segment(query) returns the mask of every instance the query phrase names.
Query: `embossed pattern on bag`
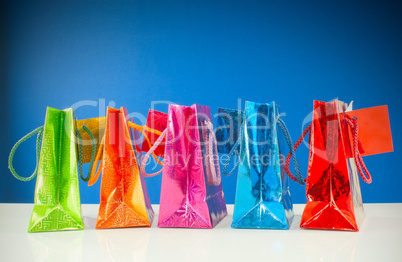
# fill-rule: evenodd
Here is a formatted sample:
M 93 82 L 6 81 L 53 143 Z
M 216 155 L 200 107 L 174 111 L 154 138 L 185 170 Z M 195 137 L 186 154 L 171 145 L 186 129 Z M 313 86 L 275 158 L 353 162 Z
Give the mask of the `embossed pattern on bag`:
M 163 172 L 158 227 L 179 227 L 202 228 L 211 228 L 218 224 L 227 214 L 226 206 L 221 184 L 219 165 L 217 161 L 216 141 L 213 131 L 211 120 L 211 115 L 209 107 L 196 105 L 190 107 L 175 105 L 170 105 L 168 117 L 164 165 Z
M 48 107 L 47 110 L 40 157 L 35 193 L 35 203 L 27 232 L 53 231 L 83 229 L 84 227 L 81 217 L 81 212 L 77 165 L 77 156 L 75 138 L 74 112 L 72 108 L 64 111 Z

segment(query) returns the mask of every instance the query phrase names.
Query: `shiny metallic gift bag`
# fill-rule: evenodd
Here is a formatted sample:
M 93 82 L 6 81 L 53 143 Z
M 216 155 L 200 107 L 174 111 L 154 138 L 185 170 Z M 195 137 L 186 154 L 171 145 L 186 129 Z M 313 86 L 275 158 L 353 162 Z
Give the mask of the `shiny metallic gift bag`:
M 100 206 L 96 225 L 96 229 L 131 227 L 145 226 L 150 227 L 153 221 L 154 213 L 149 198 L 144 178 L 139 173 L 137 159 L 134 152 L 129 131 L 129 127 L 143 131 L 141 126 L 138 126 L 126 120 L 127 113 L 125 108 L 121 108 L 120 110 L 108 107 L 107 111 L 105 132 L 94 163 L 96 163 L 101 160 L 98 170 L 93 169 L 89 184 L 91 187 L 96 181 L 102 171 Z
M 9 167 L 14 176 L 23 181 L 31 180 L 37 174 L 34 202 L 34 206 L 28 228 L 28 232 L 59 231 L 84 229 L 81 214 L 80 198 L 77 166 L 78 160 L 76 137 L 77 133 L 75 125 L 73 109 L 60 110 L 48 107 L 44 126 L 36 129 L 19 141 L 13 148 L 10 154 L 9 163 Z M 28 178 L 24 178 L 17 175 L 12 165 L 12 161 L 15 151 L 20 143 L 32 136 L 38 132 L 36 148 L 38 156 L 40 150 L 39 160 L 37 156 L 37 167 L 32 176 Z M 42 134 L 43 138 L 41 143 Z
M 219 109 L 218 121 L 221 125 L 217 127 L 217 137 L 221 149 L 220 153 L 226 153 L 230 149 L 228 157 L 231 158 L 240 145 L 240 158 L 238 166 L 238 172 L 236 193 L 232 227 L 237 228 L 287 229 L 290 225 L 294 216 L 292 202 L 288 185 L 288 178 L 284 173 L 284 168 L 282 155 L 284 150 L 282 142 L 282 137 L 277 127 L 281 127 L 289 146 L 293 145 L 283 120 L 279 118 L 278 108 L 275 102 L 265 103 L 246 102 L 244 117 L 239 110 Z M 240 135 L 236 143 L 233 142 L 230 123 L 243 123 L 239 131 Z M 297 160 L 295 166 L 300 178 L 298 183 L 303 183 Z M 224 166 L 224 174 L 227 167 L 227 162 Z M 236 119 L 242 117 L 243 121 Z
M 220 174 L 219 161 L 217 154 L 216 142 L 211 117 L 210 108 L 206 106 L 196 105 L 191 106 L 169 105 L 167 128 L 144 158 L 142 162 L 142 173 L 147 176 L 144 169 L 150 153 L 159 146 L 165 133 L 166 141 L 161 191 L 158 227 L 212 228 L 218 224 L 227 214 L 225 201 Z
M 386 112 L 380 108 L 374 108 L 360 114 L 352 111 L 352 107 L 341 101 L 336 100 L 329 102 L 314 101 L 313 122 L 308 126 L 295 146 L 295 149 L 300 145 L 306 135 L 310 130 L 309 149 L 310 150 L 306 191 L 308 201 L 303 212 L 300 228 L 358 231 L 365 217 L 359 179 L 359 172 L 366 183 L 371 183 L 372 179 L 361 157 L 363 153 L 368 154 L 392 151 L 392 142 L 387 109 Z M 376 122 L 374 114 L 369 117 L 365 112 L 379 112 L 378 109 L 382 112 L 379 118 L 383 123 L 379 126 Z M 379 146 L 371 146 L 376 143 L 376 136 L 384 138 Z M 368 143 L 364 143 L 365 133 L 370 133 Z M 373 132 L 373 128 L 379 127 L 378 131 Z M 288 155 L 287 163 L 291 157 Z M 385 131 L 385 135 L 379 135 Z

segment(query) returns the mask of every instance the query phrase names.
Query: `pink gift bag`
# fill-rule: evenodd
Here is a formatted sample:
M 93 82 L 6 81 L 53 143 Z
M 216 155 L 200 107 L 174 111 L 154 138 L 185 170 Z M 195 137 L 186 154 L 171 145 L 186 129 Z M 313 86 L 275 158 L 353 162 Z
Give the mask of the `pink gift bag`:
M 141 173 L 145 176 L 153 176 L 161 172 L 149 175 L 145 173 L 145 165 L 151 153 L 156 150 L 166 134 L 166 144 L 165 149 L 161 191 L 158 227 L 212 228 L 218 224 L 227 214 L 226 205 L 222 186 L 217 149 L 217 144 L 212 124 L 210 108 L 206 106 L 196 105 L 191 106 L 169 105 L 167 127 L 145 156 L 141 165 Z

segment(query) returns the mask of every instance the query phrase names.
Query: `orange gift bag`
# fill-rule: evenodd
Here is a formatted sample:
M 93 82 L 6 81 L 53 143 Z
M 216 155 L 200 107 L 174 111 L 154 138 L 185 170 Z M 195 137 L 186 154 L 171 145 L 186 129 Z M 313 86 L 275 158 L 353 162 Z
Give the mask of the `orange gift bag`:
M 140 175 L 136 156 L 131 141 L 131 137 L 129 131 L 129 127 L 137 130 L 144 134 L 145 129 L 150 132 L 154 131 L 143 126 L 139 126 L 127 121 L 127 111 L 123 106 L 120 110 L 108 107 L 106 119 L 105 132 L 94 163 L 100 162 L 98 170 L 94 168 L 88 184 L 90 186 L 96 182 L 102 171 L 100 204 L 98 216 L 96 225 L 96 229 L 133 227 L 143 226 L 147 227 L 151 226 L 153 220 L 154 214 L 149 198 L 144 178 Z

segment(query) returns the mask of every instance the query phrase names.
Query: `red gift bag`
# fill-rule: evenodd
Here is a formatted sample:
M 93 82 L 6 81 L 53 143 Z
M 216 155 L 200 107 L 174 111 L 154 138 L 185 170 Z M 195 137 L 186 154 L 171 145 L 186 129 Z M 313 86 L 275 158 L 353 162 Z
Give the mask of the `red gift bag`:
M 313 121 L 306 129 L 299 140 L 295 145 L 295 150 L 302 142 L 306 134 L 310 131 L 309 148 L 309 161 L 306 187 L 307 203 L 303 213 L 300 228 L 358 231 L 365 217 L 358 174 L 360 174 L 366 183 L 371 183 L 372 179 L 362 159 L 362 151 L 365 155 L 392 151 L 392 142 L 388 116 L 388 111 L 383 106 L 361 112 L 353 113 L 346 103 L 336 100 L 331 102 L 314 101 Z M 373 147 L 378 139 L 383 140 L 381 149 Z M 288 155 L 285 169 L 292 178 L 288 168 L 290 161 L 290 155 Z M 373 127 L 377 129 L 380 125 L 380 131 L 372 133 Z M 359 133 L 359 125 L 360 121 L 364 128 Z M 374 118 L 373 111 L 381 113 Z M 367 119 L 372 125 L 366 125 Z M 358 114 L 358 118 L 352 117 Z M 377 124 L 382 121 L 382 125 Z

